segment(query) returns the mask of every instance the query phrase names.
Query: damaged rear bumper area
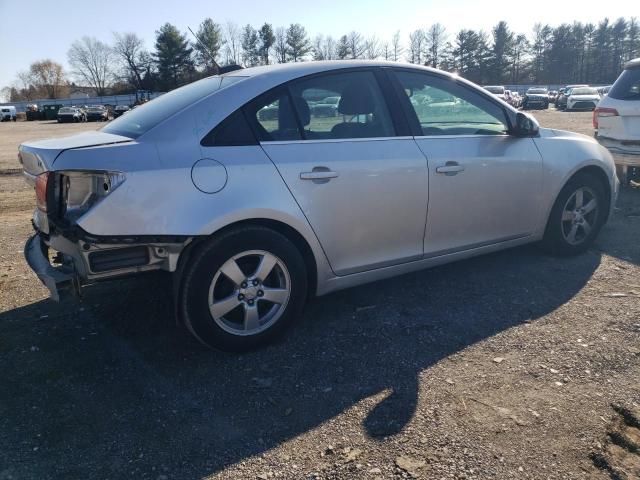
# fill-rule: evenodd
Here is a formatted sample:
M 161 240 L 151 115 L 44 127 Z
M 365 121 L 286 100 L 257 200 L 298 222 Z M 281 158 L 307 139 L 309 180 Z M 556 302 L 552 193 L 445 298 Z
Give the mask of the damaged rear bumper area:
M 61 235 L 50 235 L 38 232 L 27 240 L 24 250 L 25 258 L 29 266 L 48 289 L 52 300 L 59 301 L 67 297 L 80 297 L 82 287 L 96 282 L 149 271 L 160 270 L 171 272 L 176 270 L 179 255 L 190 241 L 171 243 L 158 242 L 148 243 L 129 242 L 117 243 L 91 243 L 81 240 L 73 241 Z
M 25 244 L 24 253 L 25 258 L 28 264 L 42 283 L 46 286 L 50 293 L 50 298 L 55 301 L 61 301 L 61 295 L 67 293 L 78 295 L 80 287 L 79 282 L 79 278 L 73 269 L 66 265 L 55 266 L 51 264 L 48 254 L 49 248 L 38 234 L 29 238 Z

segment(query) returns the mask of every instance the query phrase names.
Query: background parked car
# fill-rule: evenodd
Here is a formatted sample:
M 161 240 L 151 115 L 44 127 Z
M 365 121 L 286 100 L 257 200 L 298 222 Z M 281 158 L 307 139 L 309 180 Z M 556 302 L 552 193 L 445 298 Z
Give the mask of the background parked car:
M 108 111 L 105 107 L 100 105 L 91 106 L 86 109 L 86 121 L 109 121 L 109 115 Z
M 483 88 L 499 98 L 506 101 L 505 92 L 505 87 L 503 86 L 494 86 L 490 85 L 488 86 L 484 86 Z
M 533 87 L 528 89 L 524 96 L 522 103 L 522 108 L 525 110 L 534 108 L 539 109 L 547 109 L 549 106 L 549 99 L 548 90 L 545 88 L 537 88 Z
M 601 98 L 596 89 L 592 87 L 576 87 L 571 89 L 567 97 L 565 110 L 569 111 L 574 110 L 586 110 L 593 111 Z
M 17 119 L 17 115 L 15 106 L 2 106 L 4 107 L 0 107 L 0 121 L 4 122 L 5 121 L 14 121 L 14 123 Z
M 311 106 L 311 111 L 315 116 L 322 117 L 333 117 L 338 115 L 338 105 L 341 97 L 336 96 L 332 96 L 324 99 L 318 103 Z
M 58 110 L 57 115 L 57 119 L 58 123 L 63 123 L 72 122 L 76 123 L 79 122 L 86 121 L 86 116 L 85 112 L 81 109 L 76 107 L 63 107 Z
M 583 85 L 569 85 L 561 89 L 557 99 L 555 103 L 556 108 L 562 110 L 566 108 L 567 103 L 567 99 L 570 94 L 572 89 L 578 87 L 588 87 L 588 85 L 581 84 Z
M 113 118 L 117 118 L 130 110 L 130 107 L 126 105 L 118 105 L 114 107 L 113 112 Z
M 627 184 L 632 180 L 640 180 L 640 57 L 627 63 L 624 70 L 594 111 L 593 122 L 598 141 L 616 155 L 614 156 L 618 176 L 622 184 Z

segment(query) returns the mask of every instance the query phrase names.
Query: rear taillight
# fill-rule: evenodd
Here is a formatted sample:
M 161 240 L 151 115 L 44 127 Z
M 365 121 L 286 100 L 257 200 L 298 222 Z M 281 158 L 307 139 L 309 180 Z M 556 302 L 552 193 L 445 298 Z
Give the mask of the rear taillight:
M 37 208 L 45 213 L 47 210 L 47 191 L 49 176 L 49 172 L 44 172 L 37 176 L 35 182 L 35 188 Z
M 593 127 L 597 130 L 599 124 L 598 119 L 601 117 L 607 117 L 620 116 L 617 110 L 613 108 L 601 107 L 597 107 L 593 112 Z

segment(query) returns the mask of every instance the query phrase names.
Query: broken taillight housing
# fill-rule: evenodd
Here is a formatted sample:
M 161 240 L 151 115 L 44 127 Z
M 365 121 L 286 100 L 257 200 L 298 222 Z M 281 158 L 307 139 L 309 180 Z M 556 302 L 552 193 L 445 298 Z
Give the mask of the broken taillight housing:
M 44 212 L 47 212 L 47 190 L 50 172 L 45 172 L 36 176 L 35 181 L 36 204 L 38 209 Z
M 620 116 L 617 110 L 613 108 L 597 107 L 593 112 L 593 127 L 598 130 L 599 123 L 598 119 L 601 117 L 607 117 Z
M 102 199 L 111 193 L 125 181 L 125 175 L 120 172 L 67 171 L 56 172 L 59 180 L 59 196 L 61 209 L 60 214 L 70 220 L 74 220 L 90 209 L 94 205 Z

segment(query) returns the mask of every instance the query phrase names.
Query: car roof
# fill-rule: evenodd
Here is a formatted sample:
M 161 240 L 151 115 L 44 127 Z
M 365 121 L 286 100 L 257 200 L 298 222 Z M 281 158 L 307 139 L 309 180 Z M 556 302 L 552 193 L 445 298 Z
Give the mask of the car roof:
M 312 61 L 267 65 L 247 68 L 236 70 L 222 75 L 225 77 L 255 77 L 276 75 L 284 79 L 293 79 L 315 73 L 333 70 L 363 67 L 384 67 L 409 68 L 427 71 L 441 75 L 452 76 L 454 75 L 433 68 L 412 64 L 388 61 L 358 60 L 336 60 L 332 61 Z
M 639 68 L 640 66 L 640 58 L 636 58 L 631 60 L 626 63 L 624 68 L 626 69 Z

